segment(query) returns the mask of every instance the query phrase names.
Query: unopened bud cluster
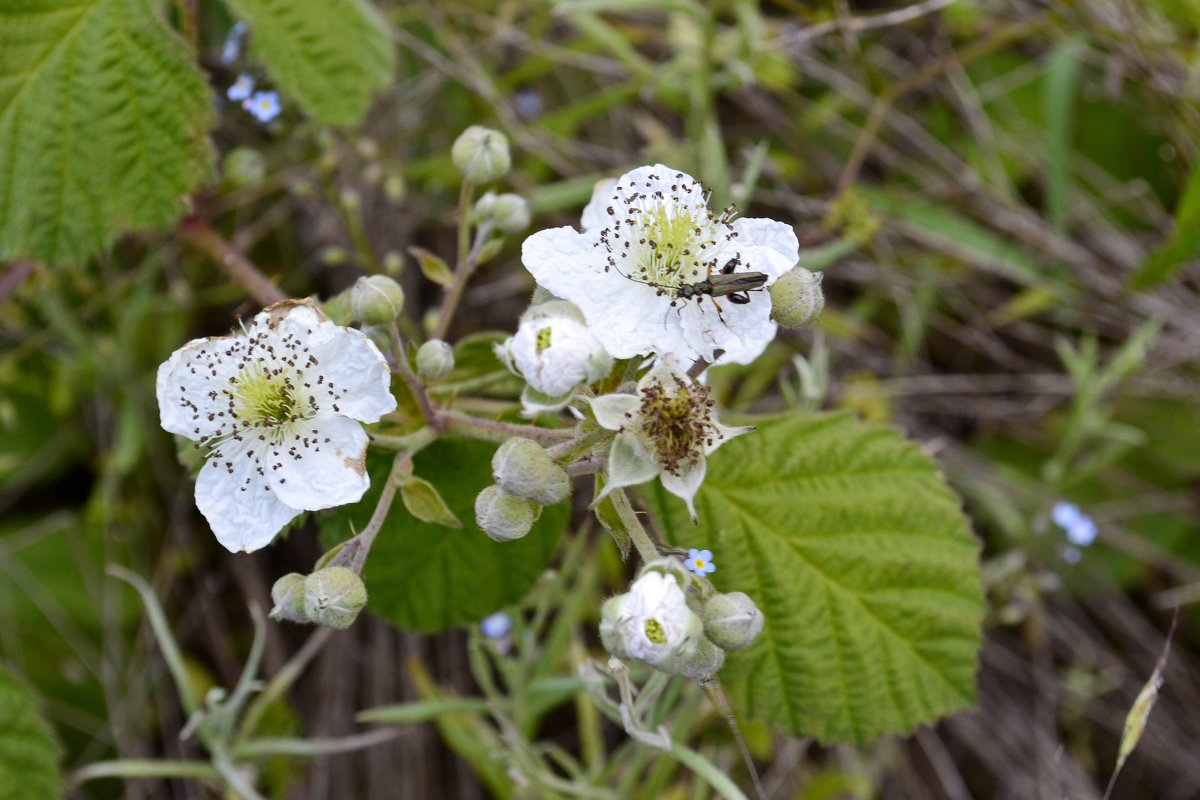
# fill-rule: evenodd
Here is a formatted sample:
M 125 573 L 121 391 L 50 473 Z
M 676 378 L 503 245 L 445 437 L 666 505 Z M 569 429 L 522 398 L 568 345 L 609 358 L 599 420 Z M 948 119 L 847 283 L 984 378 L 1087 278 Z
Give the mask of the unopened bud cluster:
M 528 227 L 532 219 L 529 203 L 519 195 L 511 193 L 497 194 L 493 192 L 486 192 L 475 204 L 475 214 L 479 221 L 489 221 L 499 230 L 505 233 L 517 233 Z
M 274 619 L 304 624 L 313 623 L 337 629 L 345 629 L 351 625 L 367 602 L 367 592 L 361 577 L 352 570 L 340 565 L 320 569 L 307 576 L 296 573 L 286 575 L 277 580 L 272 589 L 273 608 L 269 615 Z
M 434 339 L 425 342 L 418 349 L 416 355 L 416 362 L 417 374 L 423 381 L 435 381 L 445 377 L 455 368 L 455 358 L 453 348 L 445 341 L 438 339 Z
M 557 504 L 570 496 L 570 480 L 563 468 L 555 462 L 541 445 L 530 439 L 517 437 L 505 441 L 493 456 L 492 465 L 494 485 L 485 488 L 476 499 L 475 509 L 478 526 L 495 541 L 510 541 L 526 535 L 540 514 L 542 506 Z
M 716 594 L 703 602 L 698 592 L 689 589 L 694 578 L 673 559 L 662 559 L 646 565 L 627 593 L 606 600 L 601 611 L 600 634 L 603 645 L 613 655 L 624 660 L 640 660 L 663 672 L 680 675 L 702 682 L 711 680 L 725 663 L 725 652 L 746 649 L 763 629 L 763 616 L 749 597 L 742 593 Z

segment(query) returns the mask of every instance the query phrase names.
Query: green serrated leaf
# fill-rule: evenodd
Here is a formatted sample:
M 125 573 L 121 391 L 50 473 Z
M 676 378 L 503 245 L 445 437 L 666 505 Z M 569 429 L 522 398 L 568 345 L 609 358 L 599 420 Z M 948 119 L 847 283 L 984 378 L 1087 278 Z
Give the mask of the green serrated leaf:
M 394 69 L 394 53 L 386 22 L 367 0 L 227 0 L 228 5 L 249 24 L 252 32 L 252 52 L 265 62 L 273 78 L 286 95 L 293 98 L 317 121 L 336 125 L 356 125 L 369 108 L 373 92 L 389 85 Z
M 213 153 L 206 134 L 215 120 L 210 90 L 185 43 L 167 27 L 152 0 L 84 0 L 69 6 L 55 0 L 11 0 L 0 5 L 0 259 L 31 258 L 55 265 L 80 262 L 108 246 L 122 231 L 166 226 L 187 210 L 186 195 L 210 172 Z
M 496 446 L 471 440 L 440 440 L 415 456 L 415 470 L 439 489 L 450 512 L 466 524 L 460 530 L 420 521 L 398 507 L 393 507 L 374 544 L 363 575 L 370 593 L 368 608 L 402 628 L 430 633 L 455 625 L 473 623 L 523 597 L 547 566 L 569 515 L 566 504 L 546 507 L 529 535 L 518 541 L 499 543 L 493 541 L 475 525 L 474 501 L 477 494 L 492 482 L 491 459 Z M 326 547 L 349 536 L 352 528 L 360 531 L 369 519 L 390 466 L 391 457 L 376 458 L 372 453 L 368 461 L 373 486 L 362 502 L 321 519 Z
M 453 272 L 442 258 L 423 248 L 413 246 L 408 248 L 410 254 L 416 259 L 423 274 L 427 279 L 442 286 L 449 286 L 453 281 Z
M 654 482 L 643 492 L 659 526 L 676 545 L 712 549 L 717 570 L 711 579 L 719 590 L 748 592 L 765 614 L 766 628 L 755 645 L 743 653 L 732 653 L 720 676 L 735 703 L 751 716 L 762 717 L 797 734 L 860 744 L 887 732 L 903 732 L 974 703 L 976 654 L 980 645 L 983 602 L 978 566 L 978 547 L 956 498 L 931 460 L 895 430 L 841 414 L 777 417 L 759 423 L 757 432 L 731 441 L 709 458 L 707 478 L 695 501 L 701 524 L 692 527 L 684 505 Z
M 37 698 L 4 669 L 0 667 L 0 800 L 24 800 L 28 798 L 51 798 L 61 796 L 61 783 L 57 768 L 59 749 L 46 722 L 39 716 Z
M 412 476 L 400 488 L 403 503 L 408 512 L 421 521 L 457 529 L 461 529 L 463 525 L 461 521 L 449 508 L 435 487 L 424 479 Z

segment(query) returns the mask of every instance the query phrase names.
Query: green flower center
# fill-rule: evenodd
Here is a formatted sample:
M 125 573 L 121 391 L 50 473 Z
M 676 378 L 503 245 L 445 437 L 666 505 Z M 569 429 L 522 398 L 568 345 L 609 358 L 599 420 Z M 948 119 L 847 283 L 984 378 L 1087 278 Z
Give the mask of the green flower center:
M 657 645 L 662 645 L 667 643 L 668 639 L 664 628 L 657 620 L 650 618 L 645 620 L 644 627 L 645 635 L 650 642 Z
M 677 288 L 685 284 L 701 279 L 707 270 L 701 270 L 696 251 L 697 231 L 702 230 L 698 225 L 698 221 L 692 214 L 681 214 L 662 203 L 643 211 L 637 221 L 641 240 L 645 241 L 639 261 L 640 273 L 647 282 L 663 287 Z
M 642 434 L 650 440 L 660 463 L 667 472 L 677 475 L 703 458 L 706 446 L 720 435 L 712 418 L 712 402 L 709 387 L 690 383 L 677 376 L 673 376 L 674 386 L 658 381 L 640 389 L 641 406 L 640 415 Z
M 540 354 L 550 347 L 551 343 L 552 327 L 546 326 L 537 331 L 535 344 L 537 353 Z
M 233 389 L 233 409 L 236 416 L 243 424 L 256 427 L 281 427 L 295 422 L 303 418 L 301 403 L 294 384 L 282 370 L 271 371 L 260 365 L 251 365 L 241 372 Z

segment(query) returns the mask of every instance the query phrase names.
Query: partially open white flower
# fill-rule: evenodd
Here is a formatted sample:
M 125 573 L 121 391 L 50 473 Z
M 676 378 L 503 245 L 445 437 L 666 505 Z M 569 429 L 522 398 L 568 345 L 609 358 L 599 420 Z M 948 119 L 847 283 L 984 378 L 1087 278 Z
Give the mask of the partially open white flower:
M 751 427 L 728 427 L 720 424 L 714 412 L 709 388 L 693 381 L 668 357 L 639 380 L 636 394 L 611 394 L 591 399 L 591 406 L 598 423 L 606 429 L 617 431 L 608 456 L 608 480 L 600 497 L 617 488 L 644 483 L 658 475 L 664 488 L 684 500 L 692 517 L 696 519 L 693 500 L 706 475 L 706 457 L 730 439 L 755 429 Z
M 698 615 L 689 608 L 685 596 L 674 575 L 647 569 L 630 587 L 629 592 L 607 600 L 602 610 L 600 633 L 603 644 L 609 652 L 623 659 L 636 659 L 655 666 L 668 666 L 680 658 L 685 658 L 694 652 L 703 635 L 703 625 Z
M 613 364 L 611 358 L 585 324 L 579 311 L 570 304 L 562 301 L 551 301 L 531 307 L 523 317 L 515 335 L 497 348 L 497 354 L 508 367 L 526 381 L 527 386 L 522 395 L 522 403 L 527 415 L 563 408 L 580 386 L 598 380 L 606 374 Z
M 335 325 L 308 301 L 283 301 L 260 312 L 244 335 L 193 340 L 175 352 L 157 371 L 157 392 L 162 428 L 197 442 L 208 454 L 196 482 L 196 503 L 220 542 L 231 551 L 252 551 L 267 545 L 284 525 L 304 510 L 317 510 L 359 501 L 369 485 L 364 463 L 367 440 L 361 422 L 374 422 L 396 407 L 386 362 L 378 349 L 361 332 Z
M 696 292 L 694 285 L 728 269 L 734 274 L 754 272 L 765 274 L 764 287 L 797 265 L 799 244 L 791 226 L 765 219 L 735 219 L 730 209 L 715 215 L 708 208 L 704 188 L 690 176 L 662 165 L 637 168 L 615 182 L 601 182 L 584 212 L 581 232 L 569 227 L 542 230 L 525 240 L 521 260 L 542 287 L 580 307 L 590 329 L 612 356 L 623 359 L 646 354 L 673 355 L 682 363 L 702 357 L 712 362 L 715 349 L 725 350 L 722 362 L 749 363 L 761 353 L 776 333 L 769 292 L 756 290 L 732 297 Z

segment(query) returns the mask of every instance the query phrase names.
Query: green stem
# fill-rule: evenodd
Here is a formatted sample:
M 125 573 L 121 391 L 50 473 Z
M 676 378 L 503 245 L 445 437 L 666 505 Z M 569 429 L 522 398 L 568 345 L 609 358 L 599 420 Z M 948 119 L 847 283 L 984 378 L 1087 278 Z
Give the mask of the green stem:
M 418 403 L 426 425 L 436 432 L 442 429 L 443 423 L 433 406 L 423 385 L 412 369 L 408 359 L 407 352 L 395 321 L 389 323 L 389 332 L 394 352 L 395 370 L 402 378 Z
M 470 247 L 470 217 L 474 186 L 468 181 L 464 181 L 461 188 L 458 209 L 457 258 L 454 279 L 439 314 L 432 338 L 444 339 L 474 265 L 471 255 L 474 249 Z
M 70 778 L 72 784 L 79 784 L 92 780 L 107 778 L 176 778 L 213 779 L 219 776 L 217 770 L 208 762 L 193 760 L 123 759 L 119 760 L 95 762 L 75 771 Z
M 543 444 L 557 444 L 574 437 L 574 431 L 567 429 L 552 429 L 528 425 L 509 423 L 462 414 L 452 411 L 442 411 L 440 417 L 445 424 L 444 430 L 446 434 L 500 443 L 512 437 L 521 437 L 528 438 Z
M 316 757 L 322 755 L 350 752 L 374 746 L 391 740 L 404 733 L 402 729 L 385 728 L 345 737 L 304 739 L 288 738 L 263 738 L 251 740 L 233 749 L 229 755 L 236 761 L 240 761 L 280 756 Z
M 659 549 L 641 523 L 626 494 L 624 489 L 618 489 L 610 494 L 613 505 L 633 544 L 642 560 L 647 563 L 656 560 L 659 556 Z
M 269 682 L 263 692 L 256 697 L 249 707 L 239 730 L 238 741 L 242 741 L 254 733 L 266 710 L 289 689 L 320 650 L 333 633 L 332 629 L 323 627 L 314 631 L 302 647 L 280 670 Z
M 190 717 L 196 712 L 198 705 L 184 662 L 182 655 L 161 607 L 152 589 L 140 576 L 117 565 L 110 564 L 107 569 L 109 574 L 128 583 L 137 590 L 142 599 L 146 614 L 173 679 L 186 715 Z

